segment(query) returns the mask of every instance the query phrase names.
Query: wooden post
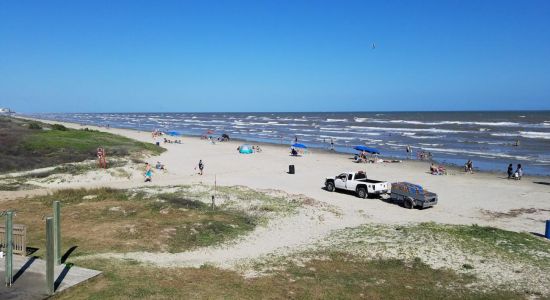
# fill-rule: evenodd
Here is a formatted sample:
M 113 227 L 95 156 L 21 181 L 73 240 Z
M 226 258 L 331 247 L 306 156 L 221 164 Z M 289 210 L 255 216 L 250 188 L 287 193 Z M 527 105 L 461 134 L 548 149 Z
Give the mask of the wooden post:
M 54 245 L 55 261 L 56 265 L 62 264 L 61 263 L 61 256 L 62 258 L 61 249 L 61 223 L 60 214 L 61 216 L 60 207 L 60 201 L 54 201 L 53 205 L 54 215 Z
M 212 210 L 216 209 L 215 208 L 215 198 L 217 190 L 217 177 L 215 173 L 214 191 L 214 195 L 212 195 Z
M 8 287 L 12 285 L 13 281 L 13 212 L 11 211 L 6 212 L 5 229 L 6 230 L 5 235 L 5 240 L 6 246 L 5 244 L 6 251 L 5 256 L 6 254 L 5 261 L 5 282 Z
M 48 295 L 53 295 L 54 291 L 54 267 L 55 263 L 54 242 L 54 221 L 52 217 L 48 217 L 46 220 L 46 279 L 47 291 Z

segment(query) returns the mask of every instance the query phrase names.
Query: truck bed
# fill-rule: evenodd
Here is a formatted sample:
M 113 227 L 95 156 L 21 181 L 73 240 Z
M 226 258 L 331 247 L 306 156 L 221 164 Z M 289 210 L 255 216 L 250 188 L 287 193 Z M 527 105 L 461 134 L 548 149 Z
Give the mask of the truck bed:
M 358 179 L 355 181 L 359 181 L 367 183 L 372 183 L 374 184 L 379 183 L 383 183 L 384 181 L 373 180 L 371 179 L 364 178 L 362 179 Z

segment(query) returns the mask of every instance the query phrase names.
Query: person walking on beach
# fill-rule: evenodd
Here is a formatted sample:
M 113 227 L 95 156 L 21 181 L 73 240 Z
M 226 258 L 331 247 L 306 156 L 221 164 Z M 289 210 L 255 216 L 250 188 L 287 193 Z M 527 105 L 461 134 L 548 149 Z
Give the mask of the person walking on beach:
M 331 147 L 330 145 L 330 150 L 334 150 L 334 142 L 332 138 L 331 137 L 330 143 Z
M 513 170 L 513 165 L 510 163 L 507 170 L 508 179 L 511 179 L 512 178 L 514 173 Z
M 407 145 L 406 150 L 407 154 L 407 158 L 409 159 L 411 158 L 412 150 L 410 146 L 411 145 Z
M 202 175 L 203 175 L 204 163 L 203 164 L 202 160 L 199 160 L 198 166 L 199 170 L 199 174 Z
M 151 165 L 148 163 L 146 163 L 145 172 L 145 182 L 151 182 L 152 180 L 152 172 Z
M 468 173 L 473 174 L 473 161 L 469 159 L 465 165 L 465 172 L 470 172 Z

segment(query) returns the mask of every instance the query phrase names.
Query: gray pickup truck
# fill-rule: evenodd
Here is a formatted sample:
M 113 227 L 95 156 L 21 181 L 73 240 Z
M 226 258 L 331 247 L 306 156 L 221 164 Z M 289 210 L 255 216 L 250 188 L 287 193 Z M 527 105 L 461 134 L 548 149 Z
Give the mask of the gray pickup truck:
M 421 186 L 406 182 L 391 183 L 391 190 L 390 199 L 391 201 L 402 202 L 404 207 L 410 209 L 414 207 L 425 208 L 431 207 L 437 204 L 438 200 L 437 194 L 429 192 L 421 187 Z

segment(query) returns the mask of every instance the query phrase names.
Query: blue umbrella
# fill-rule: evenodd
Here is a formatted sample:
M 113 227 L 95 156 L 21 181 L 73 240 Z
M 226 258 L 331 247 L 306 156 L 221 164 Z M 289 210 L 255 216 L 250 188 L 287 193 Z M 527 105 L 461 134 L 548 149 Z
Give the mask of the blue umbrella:
M 299 143 L 295 143 L 291 145 L 293 146 L 291 147 L 297 148 L 301 148 L 306 149 L 307 147 L 306 145 Z
M 354 149 L 359 151 L 363 151 L 374 154 L 380 154 L 380 151 L 374 148 L 369 147 L 361 145 L 357 146 L 355 146 Z
M 182 134 L 177 131 L 168 131 L 167 134 L 171 136 L 179 136 Z

